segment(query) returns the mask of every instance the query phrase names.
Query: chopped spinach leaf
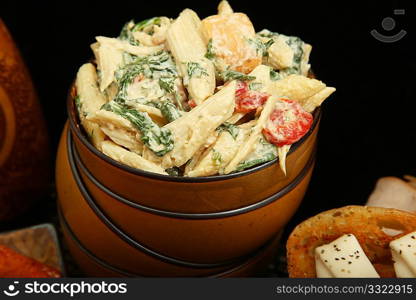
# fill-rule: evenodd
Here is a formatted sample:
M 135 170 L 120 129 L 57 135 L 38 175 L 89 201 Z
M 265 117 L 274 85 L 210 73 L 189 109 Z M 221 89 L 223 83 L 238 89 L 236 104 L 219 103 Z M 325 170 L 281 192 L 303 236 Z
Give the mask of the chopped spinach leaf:
M 256 53 L 262 56 L 267 56 L 268 54 L 267 49 L 275 42 L 273 41 L 275 40 L 271 39 L 265 43 L 263 43 L 259 38 L 256 38 L 252 39 L 248 39 L 248 42 L 256 49 Z
M 249 89 L 252 90 L 257 91 L 261 89 L 262 85 L 262 83 L 258 82 L 251 82 L 249 85 Z
M 175 78 L 173 77 L 160 77 L 159 80 L 159 84 L 162 89 L 165 90 L 166 93 L 173 93 L 175 85 L 174 86 Z
M 134 26 L 132 29 L 133 32 L 137 31 L 141 31 L 147 27 L 147 26 L 152 25 L 160 25 L 161 23 L 161 18 L 159 17 L 155 17 L 141 21 L 134 25 Z
M 133 19 L 124 25 L 120 33 L 118 38 L 121 40 L 125 40 L 129 42 L 131 45 L 135 46 L 139 46 L 140 44 L 134 37 L 132 33 L 132 29 L 134 25 Z
M 205 69 L 199 63 L 193 62 L 188 62 L 187 65 L 187 73 L 190 79 L 191 78 L 194 76 L 198 78 L 199 78 L 202 76 L 207 76 L 209 75 Z
M 80 111 L 82 107 L 82 103 L 79 95 L 77 95 L 74 100 L 77 108 L 79 112 L 80 112 Z
M 216 166 L 220 166 L 222 162 L 222 156 L 220 152 L 219 152 L 213 148 L 211 152 L 211 158 L 213 162 Z
M 236 126 L 236 125 L 226 122 L 215 129 L 218 130 L 220 132 L 225 131 L 229 132 L 229 134 L 233 137 L 234 141 L 237 137 L 239 133 L 239 127 Z
M 270 70 L 270 78 L 272 81 L 276 81 L 281 79 L 281 74 L 280 76 L 279 72 L 272 70 Z
M 165 170 L 170 176 L 181 176 L 182 171 L 177 167 L 171 167 L 173 168 L 169 168 Z
M 215 56 L 216 56 L 213 48 L 212 39 L 210 39 L 207 45 L 207 51 L 205 55 L 205 57 L 211 60 L 215 58 Z
M 253 80 L 257 77 L 253 76 L 247 75 L 243 73 L 237 71 L 231 70 L 226 70 L 220 74 L 220 76 L 223 80 L 224 82 L 232 80 L 249 81 Z
M 158 105 L 158 107 L 165 118 L 167 120 L 170 122 L 171 122 L 181 117 L 182 115 L 175 105 L 172 103 L 168 101 L 164 101 Z
M 270 161 L 276 158 L 275 154 L 269 153 L 264 156 L 263 157 L 251 160 L 244 161 L 239 164 L 236 169 L 236 171 L 241 171 L 257 165 Z

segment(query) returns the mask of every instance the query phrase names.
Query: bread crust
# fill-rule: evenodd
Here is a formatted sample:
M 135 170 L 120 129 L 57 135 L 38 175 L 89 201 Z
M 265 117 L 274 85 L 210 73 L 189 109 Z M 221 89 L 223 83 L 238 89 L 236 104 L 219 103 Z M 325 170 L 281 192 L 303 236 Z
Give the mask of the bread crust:
M 395 209 L 378 207 L 356 206 L 347 206 L 326 211 L 308 219 L 297 226 L 290 235 L 286 245 L 289 277 L 294 278 L 312 278 L 316 277 L 315 263 L 315 256 L 314 251 L 316 247 L 329 243 L 341 236 L 350 233 L 355 235 L 361 246 L 368 257 L 381 277 L 395 277 L 389 242 L 416 230 L 416 214 Z M 389 235 L 385 232 L 387 227 L 401 232 L 394 236 Z

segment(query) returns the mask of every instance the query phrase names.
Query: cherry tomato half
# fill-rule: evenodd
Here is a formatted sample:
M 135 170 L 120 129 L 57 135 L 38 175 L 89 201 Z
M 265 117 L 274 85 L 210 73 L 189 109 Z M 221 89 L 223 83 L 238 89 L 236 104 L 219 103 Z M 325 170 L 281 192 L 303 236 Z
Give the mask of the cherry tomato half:
M 245 82 L 240 82 L 240 80 L 237 84 L 236 95 L 236 105 L 235 112 L 247 113 L 255 110 L 263 105 L 267 100 L 270 95 L 266 93 L 261 92 L 252 90 L 250 90 L 248 84 Z
M 268 141 L 280 147 L 286 145 L 291 145 L 303 137 L 309 130 L 313 121 L 313 117 L 310 113 L 305 111 L 297 101 L 282 98 L 277 103 L 275 108 L 271 114 L 263 131 L 263 133 Z

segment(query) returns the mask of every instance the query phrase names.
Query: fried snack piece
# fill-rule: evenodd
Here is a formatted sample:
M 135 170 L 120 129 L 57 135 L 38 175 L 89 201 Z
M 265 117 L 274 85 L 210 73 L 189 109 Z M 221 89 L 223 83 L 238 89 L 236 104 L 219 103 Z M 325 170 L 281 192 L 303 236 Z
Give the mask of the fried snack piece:
M 61 277 L 60 272 L 54 268 L 41 263 L 33 259 L 26 256 L 22 255 L 11 249 L 3 245 L 0 245 L 0 278 L 56 278 Z
M 326 211 L 308 219 L 297 226 L 290 235 L 286 245 L 289 277 L 296 278 L 311 278 L 316 277 L 315 264 L 315 248 L 333 241 L 344 234 L 354 234 L 367 256 L 381 277 L 395 277 L 395 273 L 389 245 L 391 241 L 416 230 L 416 214 L 398 210 L 385 208 L 360 206 L 348 206 Z M 397 233 L 395 236 L 387 234 L 392 229 Z

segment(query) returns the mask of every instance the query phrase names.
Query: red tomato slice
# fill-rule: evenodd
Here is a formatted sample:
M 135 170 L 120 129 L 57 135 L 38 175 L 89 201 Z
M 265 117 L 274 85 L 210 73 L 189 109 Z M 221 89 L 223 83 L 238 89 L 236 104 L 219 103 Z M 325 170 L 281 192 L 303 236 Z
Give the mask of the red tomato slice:
M 263 133 L 268 141 L 280 147 L 286 145 L 291 145 L 303 137 L 309 130 L 313 121 L 313 116 L 309 113 L 305 111 L 297 101 L 282 98 L 277 103 L 275 108 L 271 114 L 265 128 L 263 129 Z
M 188 101 L 188 104 L 191 108 L 195 108 L 197 105 L 193 99 L 192 99 Z
M 263 105 L 267 101 L 269 94 L 257 91 L 251 90 L 246 82 L 241 82 L 239 81 L 237 85 L 236 94 L 236 105 L 235 112 L 247 113 L 255 110 Z

